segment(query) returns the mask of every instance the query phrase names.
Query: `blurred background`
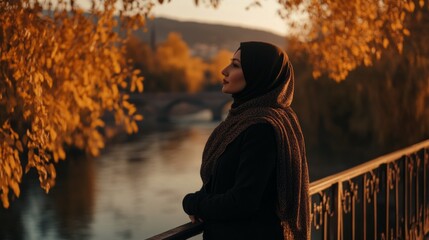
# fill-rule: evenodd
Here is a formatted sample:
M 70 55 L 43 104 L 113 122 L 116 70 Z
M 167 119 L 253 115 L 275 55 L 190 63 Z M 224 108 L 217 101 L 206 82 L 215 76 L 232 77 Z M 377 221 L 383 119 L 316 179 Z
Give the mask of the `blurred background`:
M 350 46 L 350 54 L 357 56 L 374 55 L 369 59 L 352 61 L 345 72 L 325 71 L 339 62 L 349 63 L 346 57 L 323 47 L 319 40 L 329 32 L 338 37 L 332 41 L 341 42 L 341 33 L 336 33 L 337 26 L 332 26 L 327 30 L 320 26 L 316 35 L 304 46 L 296 29 L 308 34 L 308 26 L 289 26 L 287 16 L 282 15 L 280 1 L 196 1 L 175 0 L 153 2 L 151 13 L 145 16 L 144 24 L 127 32 L 114 24 L 103 24 L 120 36 L 129 36 L 126 41 L 121 42 L 121 53 L 126 61 L 120 63 L 127 66 L 129 75 L 124 78 L 132 90 L 119 90 L 119 96 L 129 95 L 116 104 L 126 108 L 131 120 L 119 120 L 118 109 L 106 107 L 95 119 L 101 119 L 102 123 L 89 125 L 106 138 L 99 144 L 97 133 L 64 140 L 64 150 L 46 148 L 53 155 L 45 162 L 55 162 L 55 171 L 51 172 L 35 163 L 30 171 L 22 176 L 19 193 L 10 185 L 15 194 L 4 192 L 9 187 L 2 183 L 3 195 L 11 199 L 9 208 L 0 208 L 0 239 L 144 239 L 190 221 L 180 207 L 183 196 L 200 188 L 199 170 L 203 148 L 211 132 L 227 114 L 233 99 L 221 93 L 220 71 L 227 65 L 240 42 L 253 40 L 270 42 L 286 49 L 294 67 L 295 75 L 295 98 L 292 106 L 300 119 L 306 142 L 311 182 L 380 156 L 419 142 L 429 137 L 429 47 L 425 44 L 429 37 L 426 25 L 429 21 L 427 4 L 416 2 L 414 9 L 402 17 L 401 40 L 395 40 L 392 34 L 388 38 L 373 35 L 377 44 L 357 43 L 363 47 L 357 50 Z M 22 167 L 33 161 L 25 153 L 41 154 L 42 150 L 29 146 L 31 137 L 25 130 L 35 130 L 34 119 L 23 118 L 28 106 L 18 96 L 15 105 L 5 89 L 1 103 L 2 125 L 10 116 L 11 128 L 23 139 L 24 149 L 20 154 Z M 114 64 L 105 66 L 112 79 L 126 70 L 125 66 L 117 71 Z M 79 112 L 81 122 L 87 122 L 95 108 Z M 18 84 L 7 85 L 8 75 L 4 73 L 1 87 L 19 90 Z M 69 72 L 54 73 L 65 60 L 58 60 L 47 73 L 64 75 Z M 85 10 L 91 9 L 91 2 L 76 1 L 76 5 Z M 90 91 L 103 92 L 103 84 L 96 84 Z M 15 68 L 4 59 L 3 72 Z M 71 68 L 78 74 L 88 67 L 84 62 L 81 68 Z M 122 84 L 119 80 L 105 87 L 111 89 Z M 58 131 L 57 136 L 76 136 L 72 133 Z M 5 33 L 1 39 L 3 50 L 8 42 Z M 101 57 L 97 64 L 116 61 Z M 99 52 L 117 45 L 100 45 Z M 4 124 L 1 139 L 6 142 L 6 128 Z M 56 19 L 56 15 L 45 9 L 44 14 Z M 314 17 L 297 14 L 296 19 L 303 16 L 311 22 Z M 95 68 L 86 75 L 98 77 Z M 46 184 L 53 176 L 55 187 Z M 96 14 L 99 26 L 104 19 Z M 6 3 L 1 11 L 9 11 Z M 40 113 L 30 107 L 36 117 Z M 86 149 L 94 143 L 98 148 Z M 55 99 L 67 94 L 57 93 Z M 71 109 L 81 105 L 73 102 Z M 113 11 L 110 16 L 117 17 L 118 13 Z M 50 191 L 47 195 L 39 186 Z M 9 29 L 3 21 L 2 29 Z M 319 43 L 319 49 L 315 48 L 313 43 Z M 68 119 L 66 113 L 59 119 Z M 89 59 L 86 54 L 79 59 Z M 379 43 L 382 51 L 376 50 Z M 6 155 L 6 146 L 1 153 Z

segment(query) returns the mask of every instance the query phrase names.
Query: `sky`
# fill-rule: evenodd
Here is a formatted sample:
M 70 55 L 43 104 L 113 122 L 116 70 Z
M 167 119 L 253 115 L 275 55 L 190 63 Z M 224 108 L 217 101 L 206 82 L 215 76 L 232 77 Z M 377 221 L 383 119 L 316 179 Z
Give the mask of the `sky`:
M 219 24 L 237 26 L 254 29 L 263 30 L 285 36 L 287 31 L 286 23 L 280 17 L 277 13 L 279 6 L 276 0 L 260 0 L 261 6 L 254 5 L 247 10 L 245 9 L 255 1 L 253 0 L 220 0 L 220 5 L 216 8 L 209 6 L 201 0 L 199 6 L 195 6 L 195 0 L 172 0 L 169 2 L 165 0 L 163 4 L 159 4 L 157 0 L 155 0 L 156 4 L 152 11 L 152 15 L 155 17 L 164 17 L 182 21 L 193 21 L 207 23 Z M 90 1 L 84 0 L 77 0 L 78 5 L 85 9 L 90 7 Z
M 210 7 L 204 3 L 200 3 L 198 7 L 194 4 L 194 0 L 172 0 L 169 4 L 168 1 L 161 5 L 157 4 L 153 9 L 152 14 L 156 17 L 165 17 L 183 21 L 194 21 L 237 26 L 268 31 L 285 36 L 287 31 L 286 23 L 281 19 L 277 13 L 277 9 L 279 8 L 277 1 L 271 0 L 260 0 L 261 6 L 254 6 L 247 10 L 245 9 L 254 1 L 250 0 L 223 0 L 217 8 Z

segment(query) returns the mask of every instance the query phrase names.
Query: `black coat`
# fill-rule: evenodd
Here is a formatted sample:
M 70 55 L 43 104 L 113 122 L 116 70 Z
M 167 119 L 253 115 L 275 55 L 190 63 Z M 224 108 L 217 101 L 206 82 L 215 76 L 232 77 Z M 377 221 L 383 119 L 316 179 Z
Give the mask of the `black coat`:
M 215 239 L 232 239 L 236 240 L 243 239 L 267 239 L 274 240 L 283 238 L 281 225 L 276 213 L 277 193 L 276 176 L 275 171 L 277 154 L 275 132 L 269 123 L 260 123 L 251 126 L 240 134 L 226 149 L 217 161 L 214 173 L 206 185 L 199 191 L 186 195 L 183 201 L 183 208 L 187 214 L 196 216 L 204 220 L 204 239 L 210 240 Z

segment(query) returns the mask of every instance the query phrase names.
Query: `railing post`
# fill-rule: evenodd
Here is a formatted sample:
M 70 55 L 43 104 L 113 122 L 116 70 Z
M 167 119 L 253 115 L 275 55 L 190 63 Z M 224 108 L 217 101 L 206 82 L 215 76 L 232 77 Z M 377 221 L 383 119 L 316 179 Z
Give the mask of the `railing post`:
M 336 205 L 337 219 L 336 217 L 337 225 L 337 235 L 336 239 L 341 240 L 343 239 L 343 232 L 342 209 L 342 200 L 341 202 L 343 189 L 343 184 L 341 181 L 337 183 Z
M 429 234 L 429 190 L 428 192 L 429 184 L 429 175 L 428 177 L 429 171 L 429 149 L 425 149 L 423 153 L 424 164 L 423 167 L 423 211 L 424 215 L 423 220 L 424 231 L 424 235 Z
M 429 148 L 426 149 L 424 149 L 423 156 L 424 160 L 423 173 L 423 211 L 424 215 L 423 220 L 424 231 L 424 235 L 429 234 L 429 189 L 428 191 L 429 185 L 429 175 L 428 177 L 429 171 Z
M 390 220 L 389 216 L 390 210 L 390 183 L 391 185 L 390 172 L 389 163 L 387 163 L 382 166 L 379 167 L 385 172 L 385 180 L 384 184 L 385 188 L 385 199 L 384 203 L 385 209 L 385 220 L 384 218 L 385 224 L 384 235 L 384 239 L 389 239 L 389 228 Z M 381 233 L 381 236 L 383 236 L 383 233 Z

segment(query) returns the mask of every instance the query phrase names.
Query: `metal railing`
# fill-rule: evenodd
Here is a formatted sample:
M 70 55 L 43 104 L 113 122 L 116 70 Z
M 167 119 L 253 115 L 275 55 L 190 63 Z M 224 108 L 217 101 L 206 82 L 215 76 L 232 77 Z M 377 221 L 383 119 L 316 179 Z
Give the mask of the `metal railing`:
M 311 211 L 312 239 L 348 239 L 352 240 L 359 239 L 379 239 L 383 240 L 394 239 L 429 239 L 429 139 L 399 151 L 394 152 L 341 172 L 316 181 L 310 184 L 311 201 L 310 206 Z M 150 240 L 173 239 L 186 239 L 201 233 L 203 229 L 202 224 L 188 223 L 150 238 Z

